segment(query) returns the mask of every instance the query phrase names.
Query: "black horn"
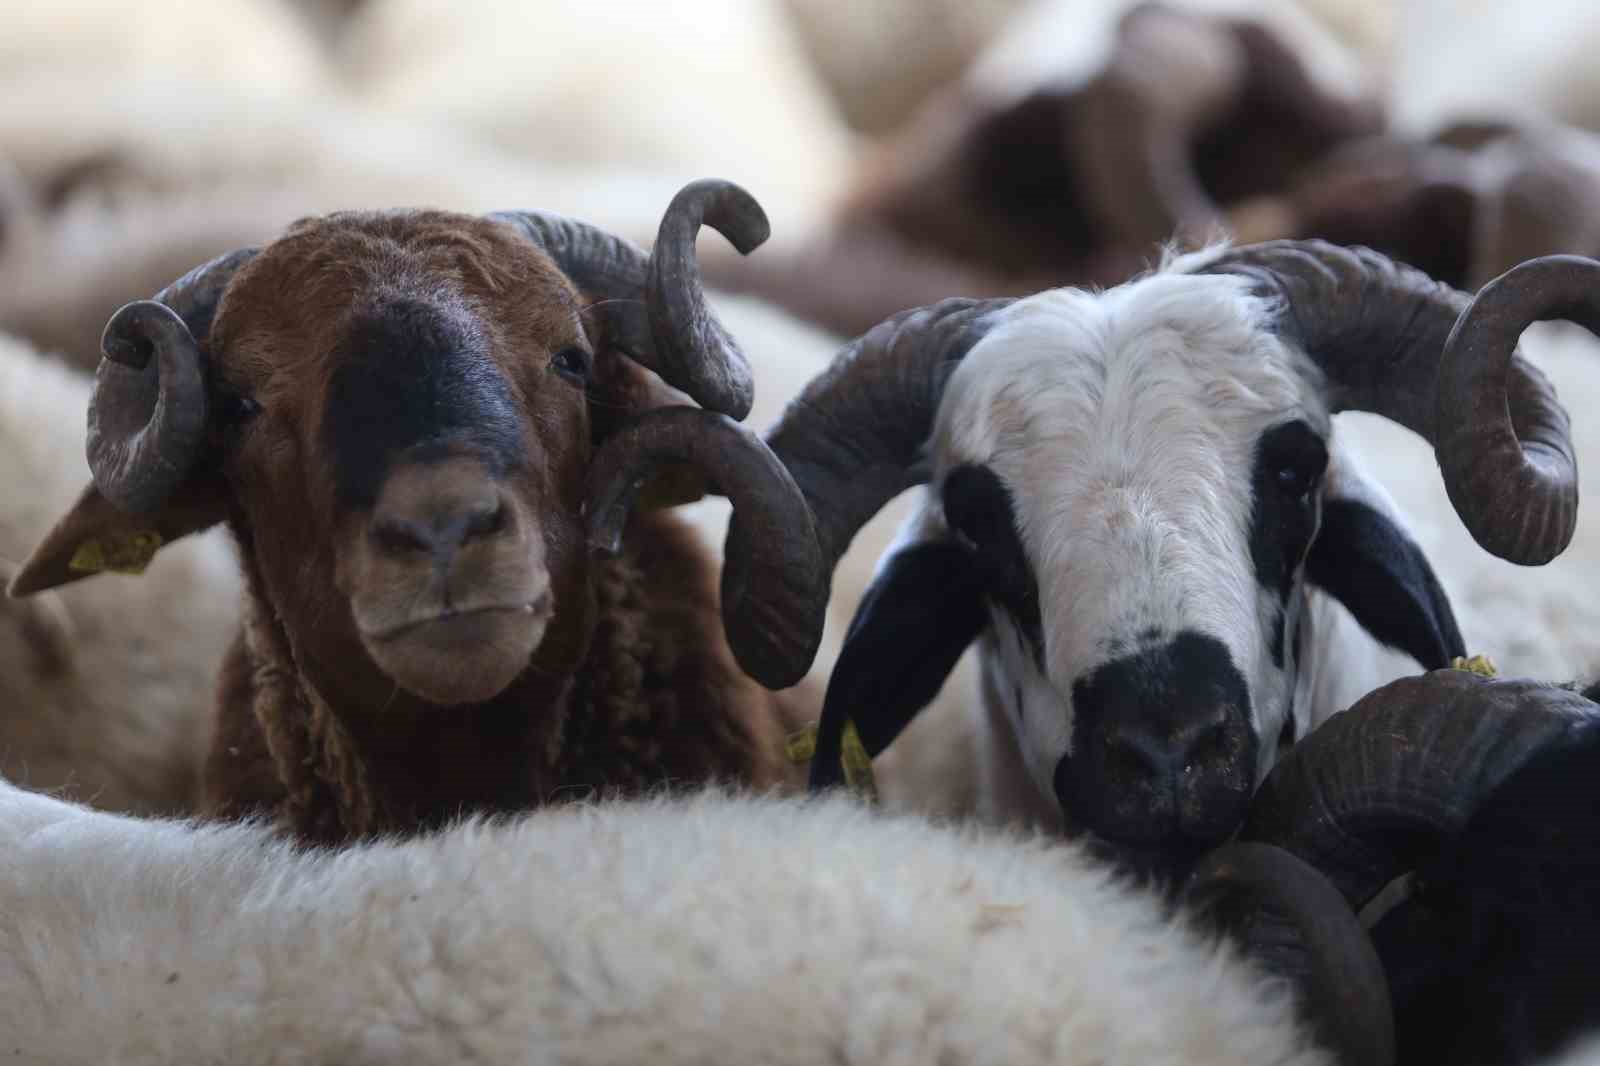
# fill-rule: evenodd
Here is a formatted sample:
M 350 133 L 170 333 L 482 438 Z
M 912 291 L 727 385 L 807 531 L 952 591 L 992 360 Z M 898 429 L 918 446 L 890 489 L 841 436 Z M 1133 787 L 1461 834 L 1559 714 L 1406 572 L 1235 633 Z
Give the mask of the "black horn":
M 692 183 L 678 193 L 663 216 L 654 250 L 648 255 L 632 243 L 586 223 L 548 212 L 512 211 L 493 213 L 490 218 L 510 225 L 546 252 L 581 290 L 598 300 L 596 308 L 616 346 L 706 408 L 742 421 L 753 404 L 753 386 L 748 361 L 707 305 L 695 252 L 695 237 L 702 223 L 717 229 L 742 253 L 747 254 L 765 241 L 770 231 L 764 212 L 750 193 L 727 181 L 705 180 Z
M 1592 328 L 1600 325 L 1600 264 L 1574 257 L 1553 257 L 1524 264 L 1485 288 L 1477 300 L 1367 249 L 1340 247 L 1320 241 L 1277 241 L 1228 251 L 1199 270 L 1243 276 L 1280 306 L 1280 328 L 1318 364 L 1326 378 L 1331 409 L 1377 412 L 1417 433 L 1436 447 L 1451 499 L 1467 528 L 1486 550 L 1515 563 L 1537 566 L 1557 556 L 1571 539 L 1576 511 L 1576 470 L 1568 417 L 1548 380 L 1521 356 L 1515 341 L 1532 320 L 1566 317 Z
M 1570 689 L 1528 680 L 1491 680 L 1466 671 L 1448 669 L 1398 680 L 1374 691 L 1306 737 L 1274 767 L 1258 791 L 1240 838 L 1283 847 L 1326 873 L 1354 907 L 1364 906 L 1389 882 L 1462 828 L 1487 795 L 1536 755 L 1600 725 L 1600 707 Z
M 219 257 L 189 272 L 151 299 L 126 304 L 110 318 L 102 338 L 103 353 L 88 411 L 87 457 L 96 487 L 109 502 L 126 511 L 139 513 L 157 510 L 183 482 L 196 463 L 204 443 L 208 417 L 203 347 L 222 296 L 237 270 L 257 253 L 248 247 Z

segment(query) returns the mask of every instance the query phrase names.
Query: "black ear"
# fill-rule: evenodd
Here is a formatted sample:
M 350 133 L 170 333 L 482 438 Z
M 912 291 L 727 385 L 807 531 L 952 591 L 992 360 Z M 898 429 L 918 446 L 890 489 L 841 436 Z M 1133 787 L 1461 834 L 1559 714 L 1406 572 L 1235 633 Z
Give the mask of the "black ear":
M 868 755 L 877 756 L 934 697 L 987 618 L 980 574 L 969 552 L 954 542 L 936 541 L 908 546 L 887 560 L 869 587 L 851 623 L 825 695 L 810 775 L 810 789 L 817 790 L 844 783 L 841 750 L 845 725 L 852 720 Z
M 1363 628 L 1384 644 L 1408 653 L 1427 670 L 1441 669 L 1466 652 L 1449 600 L 1421 549 L 1387 515 L 1358 499 L 1330 498 L 1325 500 L 1321 527 L 1306 560 L 1306 578 L 1341 602 Z

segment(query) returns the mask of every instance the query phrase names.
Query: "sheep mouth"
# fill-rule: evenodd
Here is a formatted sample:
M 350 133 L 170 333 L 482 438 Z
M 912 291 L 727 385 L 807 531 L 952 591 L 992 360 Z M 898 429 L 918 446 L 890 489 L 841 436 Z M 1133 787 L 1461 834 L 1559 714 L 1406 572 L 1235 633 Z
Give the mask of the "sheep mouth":
M 472 631 L 499 625 L 510 619 L 526 619 L 532 622 L 546 621 L 550 611 L 550 598 L 547 594 L 531 602 L 487 605 L 465 609 L 446 608 L 426 617 L 409 619 L 393 625 L 361 630 L 361 636 L 366 641 L 382 645 L 424 636 L 442 635 L 459 630 L 465 637 Z

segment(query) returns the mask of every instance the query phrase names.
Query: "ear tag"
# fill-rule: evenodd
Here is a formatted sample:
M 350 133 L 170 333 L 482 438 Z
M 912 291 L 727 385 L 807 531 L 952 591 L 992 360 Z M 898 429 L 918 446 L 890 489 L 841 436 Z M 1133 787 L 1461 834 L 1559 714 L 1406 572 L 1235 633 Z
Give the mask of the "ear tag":
M 1497 666 L 1486 656 L 1481 654 L 1470 657 L 1456 657 L 1451 660 L 1450 668 L 1465 671 L 1489 678 L 1494 678 L 1498 675 Z
M 161 535 L 153 530 L 88 539 L 80 544 L 67 564 L 71 571 L 92 573 L 109 572 L 133 575 L 142 575 L 163 543 Z
M 847 720 L 841 739 L 841 760 L 847 785 L 857 796 L 870 802 L 876 802 L 878 795 L 870 756 L 866 751 L 853 720 Z M 787 757 L 794 763 L 806 762 L 814 757 L 818 727 L 815 722 L 787 738 L 785 748 Z

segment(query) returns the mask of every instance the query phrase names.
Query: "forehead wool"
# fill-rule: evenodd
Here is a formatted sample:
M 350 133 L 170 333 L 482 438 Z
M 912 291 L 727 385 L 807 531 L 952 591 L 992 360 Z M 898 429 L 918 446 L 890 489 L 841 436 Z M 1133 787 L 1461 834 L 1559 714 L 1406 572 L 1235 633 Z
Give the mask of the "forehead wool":
M 996 316 L 994 326 L 951 374 L 929 446 L 936 479 L 960 463 L 986 463 L 1012 489 L 1021 538 L 1039 584 L 1050 681 L 1062 701 L 1073 680 L 1099 663 L 1187 628 L 1214 636 L 1226 646 L 1253 689 L 1272 682 L 1262 632 L 1263 606 L 1249 551 L 1254 455 L 1257 439 L 1268 427 L 1297 417 L 1325 436 L 1332 430 L 1316 365 L 1272 331 L 1275 307 L 1252 293 L 1242 278 L 1163 272 L 1101 293 L 1054 289 L 1017 302 Z

